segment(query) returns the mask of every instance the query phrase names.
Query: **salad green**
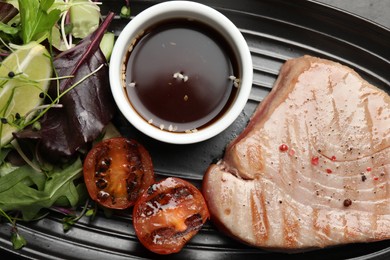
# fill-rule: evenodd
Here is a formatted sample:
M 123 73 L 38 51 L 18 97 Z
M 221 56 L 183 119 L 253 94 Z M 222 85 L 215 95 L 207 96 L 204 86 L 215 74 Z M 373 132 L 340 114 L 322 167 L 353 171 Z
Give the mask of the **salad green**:
M 82 178 L 82 157 L 93 142 L 104 134 L 104 128 L 110 121 L 114 112 L 109 92 L 107 61 L 114 43 L 114 35 L 106 31 L 114 13 L 109 13 L 103 22 L 98 3 L 88 0 L 0 0 L 0 83 L 0 94 L 10 82 L 22 81 L 31 87 L 36 88 L 38 82 L 44 82 L 49 88 L 39 88 L 39 96 L 43 104 L 38 103 L 28 110 L 38 111 L 29 115 L 8 109 L 11 103 L 13 107 L 21 107 L 25 97 L 19 100 L 10 95 L 0 102 L 0 139 L 6 134 L 5 128 L 13 127 L 12 136 L 7 131 L 7 141 L 0 146 L 0 219 L 4 219 L 12 225 L 11 240 L 15 249 L 23 247 L 28 242 L 18 233 L 16 221 L 31 221 L 43 217 L 52 210 L 64 213 L 64 231 L 68 230 L 81 216 L 94 216 L 96 210 L 88 205 L 87 194 Z M 42 52 L 49 61 L 49 67 L 54 73 L 38 80 L 30 77 L 39 66 L 29 66 L 33 69 L 26 74 L 26 68 L 20 65 L 32 59 L 31 53 L 26 53 L 25 57 L 15 55 L 18 51 L 31 45 L 46 49 Z M 76 136 L 74 128 L 68 133 L 64 130 L 80 113 L 79 106 L 94 113 L 85 117 L 95 123 L 83 128 L 84 123 L 80 121 L 80 127 L 76 129 L 84 143 L 70 142 L 72 146 L 68 148 L 69 134 Z M 56 147 L 59 157 L 55 160 L 49 160 L 51 153 L 41 149 L 43 143 L 50 147 Z M 13 56 L 17 56 L 15 66 L 11 68 L 7 61 Z M 81 214 L 76 216 L 74 209 L 79 206 L 83 207 Z M 90 100 L 100 100 L 102 108 Z M 93 111 L 105 111 L 100 114 Z
M 23 40 L 24 44 L 26 44 L 32 41 L 36 41 L 41 42 L 42 40 L 47 38 L 52 27 L 53 27 L 60 17 L 61 13 L 60 9 L 51 9 L 52 5 L 53 7 L 54 0 L 19 0 L 19 8 L 21 23 L 21 36 Z
M 57 205 L 74 207 L 77 206 L 80 197 L 79 190 L 83 186 L 76 186 L 74 181 L 82 176 L 82 164 L 80 158 L 72 163 L 61 168 L 56 167 L 46 173 L 36 171 L 28 165 L 18 167 L 14 167 L 7 163 L 3 163 L 0 173 L 2 175 L 0 180 L 0 208 L 5 212 L 13 210 L 17 210 L 21 213 L 23 220 L 29 221 L 35 219 L 42 208 L 49 208 L 55 204 Z

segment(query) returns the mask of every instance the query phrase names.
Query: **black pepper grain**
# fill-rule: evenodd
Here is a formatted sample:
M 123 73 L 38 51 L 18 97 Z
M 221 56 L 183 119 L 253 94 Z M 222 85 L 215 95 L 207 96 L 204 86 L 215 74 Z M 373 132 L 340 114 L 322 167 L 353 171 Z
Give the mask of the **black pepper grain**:
M 345 199 L 343 203 L 344 207 L 348 207 L 351 206 L 352 202 L 350 199 Z
M 365 182 L 367 178 L 365 175 L 362 175 L 361 180 L 362 178 L 362 182 Z

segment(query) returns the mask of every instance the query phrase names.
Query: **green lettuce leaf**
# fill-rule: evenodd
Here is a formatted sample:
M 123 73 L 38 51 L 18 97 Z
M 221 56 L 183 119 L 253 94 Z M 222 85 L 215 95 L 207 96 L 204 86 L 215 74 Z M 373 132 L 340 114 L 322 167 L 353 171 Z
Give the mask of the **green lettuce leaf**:
M 21 30 L 23 42 L 26 44 L 31 41 L 35 41 L 39 42 L 45 39 L 48 35 L 55 23 L 60 19 L 61 11 L 58 9 L 49 10 L 53 4 L 55 0 L 19 0 L 19 9 L 22 27 Z
M 34 219 L 41 209 L 45 208 L 49 208 L 59 202 L 62 206 L 67 201 L 69 207 L 73 207 L 78 204 L 80 197 L 80 190 L 76 186 L 74 181 L 78 179 L 82 176 L 82 164 L 80 159 L 66 167 L 61 169 L 55 169 L 47 175 L 43 173 L 37 172 L 28 166 L 20 167 L 0 178 L 0 207 L 4 212 L 16 210 L 21 212 L 24 220 L 28 221 Z

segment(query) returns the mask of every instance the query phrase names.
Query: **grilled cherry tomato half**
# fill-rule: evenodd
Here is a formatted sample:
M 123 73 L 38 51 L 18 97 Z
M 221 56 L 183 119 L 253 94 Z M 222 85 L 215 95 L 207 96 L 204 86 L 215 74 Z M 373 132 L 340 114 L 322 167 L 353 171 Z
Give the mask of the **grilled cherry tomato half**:
M 170 177 L 150 186 L 141 196 L 135 205 L 133 211 L 133 223 L 137 237 L 143 245 L 151 251 L 160 254 L 169 254 L 179 252 L 188 241 L 200 230 L 202 226 L 209 217 L 209 212 L 203 196 L 199 190 L 190 183 L 181 179 Z
M 115 209 L 124 209 L 133 206 L 139 197 L 150 185 L 154 183 L 154 172 L 151 158 L 147 150 L 140 144 L 134 140 L 130 140 L 122 137 L 107 139 L 95 145 L 87 155 L 83 165 L 84 178 L 89 195 L 95 201 L 105 207 Z

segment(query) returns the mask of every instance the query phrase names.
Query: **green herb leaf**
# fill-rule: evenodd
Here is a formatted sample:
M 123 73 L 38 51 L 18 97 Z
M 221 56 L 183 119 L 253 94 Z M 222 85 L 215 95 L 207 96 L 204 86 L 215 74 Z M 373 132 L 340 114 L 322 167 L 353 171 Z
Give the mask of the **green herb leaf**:
M 129 6 L 123 6 L 121 9 L 120 13 L 120 17 L 123 18 L 129 19 L 131 14 L 131 10 Z
M 75 218 L 77 217 L 66 217 L 62 219 L 63 223 L 63 229 L 65 232 L 69 230 L 70 230 L 70 229 L 75 223 Z
M 3 33 L 14 35 L 18 33 L 19 31 L 19 29 L 11 26 L 4 23 L 0 22 L 0 31 L 5 32 Z
M 48 35 L 52 28 L 55 24 L 60 18 L 61 11 L 58 9 L 49 10 L 53 4 L 55 0 L 19 0 L 19 8 L 21 21 L 22 37 L 24 43 L 26 44 L 32 41 L 37 41 L 39 42 L 47 38 Z
M 88 212 L 85 213 L 85 216 L 89 216 L 87 217 L 95 215 L 95 210 L 94 209 L 90 209 L 86 211 Z
M 12 210 L 17 210 L 21 211 L 24 220 L 33 220 L 42 208 L 48 208 L 56 204 L 57 201 L 61 200 L 63 204 L 64 198 L 68 202 L 68 206 L 74 207 L 78 204 L 80 196 L 73 181 L 81 177 L 82 169 L 82 161 L 78 159 L 72 164 L 62 169 L 54 169 L 47 177 L 43 174 L 35 171 L 28 166 L 20 167 L 0 178 L 0 209 L 6 212 Z
M 21 248 L 27 244 L 27 242 L 19 233 L 16 229 L 12 232 L 11 239 L 11 241 L 14 249 L 16 249 L 16 250 Z

